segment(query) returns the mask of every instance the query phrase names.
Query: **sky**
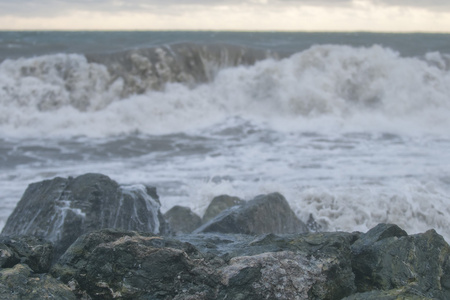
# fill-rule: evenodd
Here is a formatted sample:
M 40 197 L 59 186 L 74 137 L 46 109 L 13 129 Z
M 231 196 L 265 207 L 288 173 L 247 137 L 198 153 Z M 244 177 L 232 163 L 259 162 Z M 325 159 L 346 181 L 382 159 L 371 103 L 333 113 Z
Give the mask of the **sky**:
M 450 32 L 450 0 L 146 0 L 0 0 L 0 30 L 221 30 L 254 31 L 365 31 L 390 32 Z

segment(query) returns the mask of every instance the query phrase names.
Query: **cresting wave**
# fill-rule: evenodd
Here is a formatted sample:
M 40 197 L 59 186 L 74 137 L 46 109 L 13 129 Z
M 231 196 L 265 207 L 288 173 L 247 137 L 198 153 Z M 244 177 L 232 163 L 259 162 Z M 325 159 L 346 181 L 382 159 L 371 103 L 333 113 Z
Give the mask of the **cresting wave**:
M 450 55 L 438 53 L 427 53 L 423 59 L 403 57 L 390 49 L 377 46 L 366 48 L 333 45 L 317 46 L 285 58 L 273 53 L 232 46 L 180 44 L 169 47 L 134 50 L 119 54 L 85 56 L 74 54 L 61 54 L 3 61 L 0 65 L 0 132 L 5 135 L 22 136 L 36 135 L 57 136 L 105 136 L 138 132 L 153 134 L 169 133 L 201 128 L 235 116 L 280 128 L 287 127 L 293 130 L 342 128 L 346 130 L 375 129 L 384 131 L 415 126 L 426 132 L 439 133 L 450 126 L 448 115 L 450 111 Z

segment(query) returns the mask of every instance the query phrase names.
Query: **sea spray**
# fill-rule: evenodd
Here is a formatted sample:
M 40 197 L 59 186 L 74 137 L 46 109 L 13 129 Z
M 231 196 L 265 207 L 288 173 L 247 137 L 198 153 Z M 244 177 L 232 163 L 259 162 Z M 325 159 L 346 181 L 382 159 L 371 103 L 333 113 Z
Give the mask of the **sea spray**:
M 157 187 L 163 213 L 175 205 L 187 206 L 201 216 L 213 197 L 225 193 L 249 200 L 260 194 L 279 192 L 283 194 L 300 219 L 305 223 L 311 214 L 323 230 L 365 231 L 379 222 L 398 223 L 411 234 L 434 228 L 448 240 L 450 191 L 449 82 L 449 52 L 444 44 L 448 35 L 316 34 L 261 33 L 265 40 L 249 46 L 254 38 L 243 39 L 240 33 L 227 33 L 237 47 L 215 43 L 193 43 L 194 38 L 207 33 L 183 33 L 178 40 L 192 39 L 186 44 L 162 43 L 141 40 L 137 46 L 129 45 L 119 51 L 112 40 L 108 51 L 100 47 L 86 51 L 70 51 L 76 44 L 63 53 L 58 49 L 41 54 L 37 51 L 23 58 L 12 55 L 3 59 L 0 68 L 0 154 L 1 226 L 12 211 L 28 184 L 59 176 L 66 177 L 101 171 L 123 185 L 150 184 Z M 162 36 L 175 36 L 180 33 L 151 33 Z M 126 33 L 130 38 L 141 33 Z

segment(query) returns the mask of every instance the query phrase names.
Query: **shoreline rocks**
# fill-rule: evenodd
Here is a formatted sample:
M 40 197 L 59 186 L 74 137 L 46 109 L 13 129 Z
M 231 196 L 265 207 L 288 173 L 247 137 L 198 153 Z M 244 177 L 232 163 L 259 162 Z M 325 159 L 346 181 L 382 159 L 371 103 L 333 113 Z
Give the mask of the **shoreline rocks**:
M 177 206 L 163 216 L 159 210 L 160 204 L 156 189 L 141 185 L 121 186 L 102 174 L 87 174 L 74 178 L 58 178 L 30 185 L 16 209 L 8 220 L 0 238 L 0 298 L 5 299 L 214 299 L 342 299 L 350 300 L 369 299 L 450 299 L 450 246 L 433 229 L 421 234 L 409 235 L 395 224 L 380 224 L 366 232 L 318 232 L 311 216 L 307 226 L 297 218 L 282 195 L 278 193 L 258 196 L 247 202 L 225 195 L 216 198 L 210 219 L 202 224 L 201 218 L 187 208 Z
M 293 233 L 304 233 L 308 232 L 307 226 L 301 221 L 297 217 L 290 207 L 284 196 L 278 193 L 272 193 L 267 195 L 261 195 L 257 196 L 253 199 L 238 205 L 230 207 L 222 212 L 194 231 L 194 233 L 219 232 L 222 233 L 237 233 L 255 235 L 255 234 L 272 233 L 284 234 Z
M 54 243 L 57 256 L 61 255 L 81 234 L 104 228 L 119 228 L 127 230 L 134 230 L 165 234 L 170 231 L 159 209 L 160 203 L 154 187 L 147 187 L 142 185 L 122 186 L 105 175 L 89 173 L 73 178 L 63 178 L 59 177 L 41 182 L 30 184 L 3 228 L 2 235 L 31 235 L 44 238 Z
M 67 250 L 47 272 L 39 273 L 22 261 L 0 268 L 0 297 L 11 299 L 129 299 L 275 299 L 450 299 L 450 246 L 433 229 L 421 234 L 408 235 L 396 225 L 380 224 L 365 233 L 328 232 L 279 235 L 272 234 L 252 235 L 212 233 L 180 235 L 176 237 L 155 235 L 150 233 L 112 229 L 103 229 L 82 235 Z

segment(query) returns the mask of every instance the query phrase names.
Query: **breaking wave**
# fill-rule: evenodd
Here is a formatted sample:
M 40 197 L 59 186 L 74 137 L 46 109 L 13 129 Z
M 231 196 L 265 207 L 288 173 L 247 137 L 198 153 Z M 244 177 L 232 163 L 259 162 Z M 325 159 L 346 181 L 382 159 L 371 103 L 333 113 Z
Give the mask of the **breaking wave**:
M 363 48 L 331 45 L 317 46 L 285 58 L 273 53 L 234 46 L 181 44 L 164 47 L 132 50 L 122 53 L 84 56 L 76 54 L 59 54 L 3 61 L 0 65 L 0 132 L 17 136 L 40 135 L 59 136 L 105 136 L 138 132 L 149 134 L 170 133 L 206 127 L 235 116 L 276 127 L 304 131 L 337 128 L 353 131 L 363 129 L 387 131 L 398 130 L 439 133 L 450 126 L 450 55 L 435 52 L 426 54 L 423 58 L 403 57 L 391 49 L 378 46 Z

